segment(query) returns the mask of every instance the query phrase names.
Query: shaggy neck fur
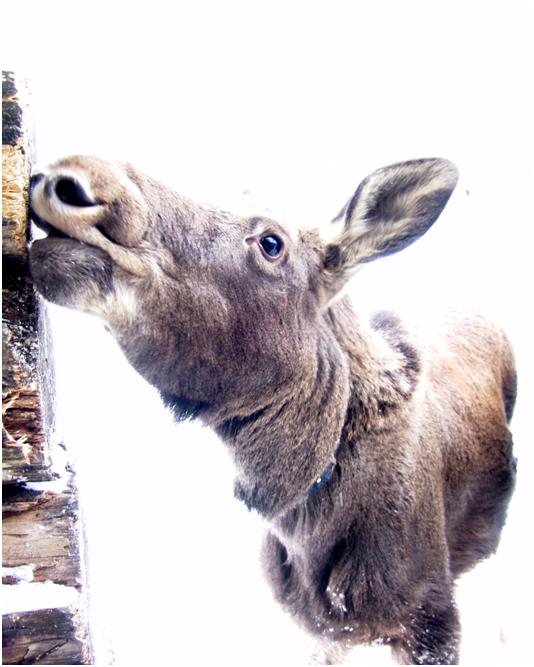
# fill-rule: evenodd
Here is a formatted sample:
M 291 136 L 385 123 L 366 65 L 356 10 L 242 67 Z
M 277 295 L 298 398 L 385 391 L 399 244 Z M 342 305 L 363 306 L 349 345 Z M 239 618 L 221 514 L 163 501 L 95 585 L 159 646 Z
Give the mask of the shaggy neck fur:
M 377 315 L 370 326 L 361 322 L 347 300 L 340 300 L 326 311 L 318 338 L 314 365 L 302 369 L 301 375 L 267 393 L 261 405 L 256 405 L 253 412 L 235 411 L 203 404 L 187 405 L 172 395 L 164 395 L 164 400 L 182 420 L 185 416 L 197 416 L 216 431 L 230 449 L 236 469 L 235 496 L 270 520 L 304 503 L 320 489 L 317 479 L 334 473 L 341 442 L 355 444 L 360 433 L 381 427 L 398 405 L 402 405 L 414 390 L 418 372 L 417 357 L 412 347 L 404 340 L 399 323 L 392 314 Z
M 331 327 L 348 352 L 351 398 L 347 406 L 342 432 L 336 450 L 336 461 L 329 480 L 313 494 L 279 515 L 270 523 L 270 532 L 265 536 L 262 560 L 266 576 L 276 593 L 277 600 L 312 634 L 323 634 L 335 642 L 373 642 L 385 634 L 396 632 L 398 615 L 406 612 L 405 602 L 414 596 L 404 565 L 410 546 L 398 537 L 403 534 L 402 519 L 410 504 L 410 472 L 402 448 L 383 436 L 405 426 L 406 414 L 404 409 L 416 387 L 419 373 L 419 359 L 406 338 L 398 319 L 393 314 L 383 313 L 374 316 L 370 326 L 359 321 L 348 303 L 342 302 L 328 312 Z M 382 557 L 387 559 L 387 567 L 377 569 L 376 561 Z M 383 465 L 387 457 L 390 465 Z

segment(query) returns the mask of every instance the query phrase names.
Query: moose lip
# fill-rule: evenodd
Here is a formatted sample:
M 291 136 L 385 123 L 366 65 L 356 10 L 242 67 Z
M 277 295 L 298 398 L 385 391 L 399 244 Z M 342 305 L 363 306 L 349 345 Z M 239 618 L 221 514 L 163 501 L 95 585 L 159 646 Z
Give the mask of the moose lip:
M 29 217 L 37 227 L 47 234 L 47 238 L 67 239 L 75 241 L 81 245 L 90 245 L 85 242 L 67 234 L 55 227 L 37 214 L 30 205 Z M 107 234 L 104 233 L 99 229 L 108 240 L 112 241 Z
M 131 251 L 115 241 L 98 224 L 94 226 L 102 238 L 102 244 L 88 240 L 82 240 L 63 232 L 37 214 L 30 205 L 29 217 L 38 228 L 45 232 L 46 237 L 34 239 L 31 245 L 30 252 L 32 248 L 41 248 L 41 255 L 37 252 L 35 262 L 39 261 L 37 257 L 42 256 L 42 251 L 46 248 L 49 253 L 54 254 L 59 251 L 59 257 L 63 257 L 66 250 L 70 255 L 70 262 L 76 255 L 83 264 L 91 255 L 97 258 L 107 257 L 112 263 L 131 275 L 141 276 L 145 274 L 145 268 L 142 263 Z
M 66 245 L 69 247 L 71 252 L 76 252 L 77 248 L 81 249 L 83 246 L 87 249 L 92 247 L 96 250 L 100 251 L 100 249 L 85 242 L 75 238 L 65 233 L 58 229 L 38 215 L 30 206 L 29 217 L 36 226 L 41 230 L 46 233 L 46 237 L 33 240 L 32 244 L 37 244 L 42 247 L 48 247 L 51 252 L 58 250 Z
M 33 223 L 40 229 L 46 233 L 50 237 L 54 236 L 62 238 L 72 238 L 67 235 L 52 225 L 35 213 L 35 211 L 30 206 L 29 216 Z

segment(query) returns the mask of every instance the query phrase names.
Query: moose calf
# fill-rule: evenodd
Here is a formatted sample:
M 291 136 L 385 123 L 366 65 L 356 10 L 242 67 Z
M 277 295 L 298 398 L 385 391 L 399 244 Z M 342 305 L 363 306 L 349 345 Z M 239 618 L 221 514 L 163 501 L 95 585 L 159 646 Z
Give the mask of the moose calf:
M 457 183 L 457 168 L 443 159 L 422 159 L 385 167 L 368 176 L 327 229 L 309 229 L 258 207 L 235 213 L 187 199 L 128 164 L 82 155 L 62 159 L 31 179 L 32 218 L 49 235 L 31 245 L 31 271 L 39 293 L 54 303 L 96 315 L 104 321 L 133 367 L 157 389 L 178 420 L 195 417 L 212 428 L 229 448 L 235 464 L 235 496 L 270 521 L 262 549 L 263 570 L 277 600 L 323 648 L 327 664 L 338 663 L 352 646 L 379 641 L 390 644 L 396 661 L 406 664 L 457 664 L 460 629 L 453 593 L 454 580 L 496 549 L 514 484 L 515 466 L 508 426 L 515 400 L 516 378 L 512 348 L 502 331 L 476 313 L 450 310 L 438 322 L 410 325 L 393 312 L 377 312 L 368 322 L 357 314 L 341 290 L 363 264 L 401 250 L 423 235 L 437 219 Z

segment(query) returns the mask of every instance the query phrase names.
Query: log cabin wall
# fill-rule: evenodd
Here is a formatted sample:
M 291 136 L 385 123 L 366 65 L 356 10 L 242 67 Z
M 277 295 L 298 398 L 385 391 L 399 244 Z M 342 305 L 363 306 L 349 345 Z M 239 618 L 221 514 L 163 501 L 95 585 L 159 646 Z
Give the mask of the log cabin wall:
M 27 247 L 30 232 L 28 221 L 28 184 L 35 153 L 28 84 L 12 72 L 2 72 L 2 79 L 2 369 L 3 374 L 2 401 L 2 510 L 3 538 L 2 542 L 3 664 L 44 664 L 65 665 L 92 664 L 84 559 L 84 543 L 74 471 L 64 446 L 55 436 L 55 397 L 52 346 L 46 304 L 34 291 L 28 268 Z

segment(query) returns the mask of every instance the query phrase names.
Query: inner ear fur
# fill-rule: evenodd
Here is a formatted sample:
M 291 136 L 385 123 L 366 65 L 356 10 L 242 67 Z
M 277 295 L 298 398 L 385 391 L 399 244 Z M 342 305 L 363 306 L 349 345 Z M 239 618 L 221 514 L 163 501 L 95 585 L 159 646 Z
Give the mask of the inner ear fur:
M 458 170 L 454 164 L 444 159 L 432 158 L 399 163 L 375 171 L 361 183 L 355 193 L 332 222 L 340 230 L 326 246 L 324 264 L 324 279 L 329 291 L 337 292 L 360 266 L 381 257 L 399 252 L 410 245 L 429 230 L 439 216 L 455 188 L 458 178 Z

